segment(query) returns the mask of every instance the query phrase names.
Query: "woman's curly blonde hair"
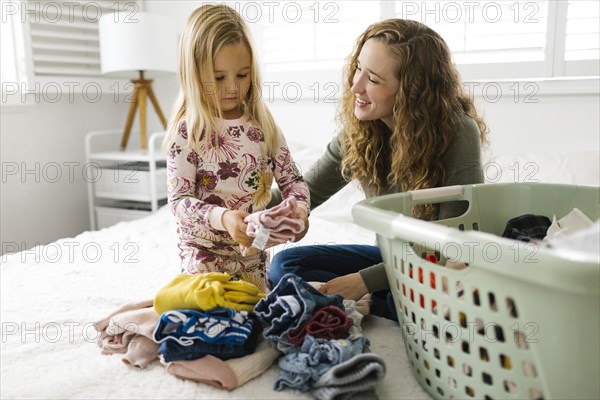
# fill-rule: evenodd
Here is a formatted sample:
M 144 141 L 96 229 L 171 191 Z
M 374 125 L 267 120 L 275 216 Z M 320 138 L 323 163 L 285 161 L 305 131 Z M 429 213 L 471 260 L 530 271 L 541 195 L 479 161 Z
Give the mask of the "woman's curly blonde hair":
M 337 117 L 341 126 L 340 141 L 343 153 L 342 172 L 347 180 L 357 179 L 368 196 L 375 196 L 383 193 L 384 188 L 389 187 L 404 191 L 441 186 L 445 177 L 443 158 L 461 121 L 466 114 L 472 117 L 478 125 L 482 143 L 487 143 L 487 127 L 482 118 L 477 115 L 472 99 L 466 95 L 458 72 L 452 61 L 450 50 L 439 34 L 420 22 L 400 19 L 389 19 L 371 25 L 357 40 L 344 69 L 344 89 Z M 351 90 L 357 66 L 357 59 L 365 43 L 370 38 L 385 44 L 393 58 L 397 61 L 396 76 L 400 83 L 393 112 L 395 127 L 392 132 L 382 120 L 360 121 L 354 115 L 355 97 Z M 416 210 L 416 216 L 431 219 L 435 213 L 434 207 L 423 207 Z

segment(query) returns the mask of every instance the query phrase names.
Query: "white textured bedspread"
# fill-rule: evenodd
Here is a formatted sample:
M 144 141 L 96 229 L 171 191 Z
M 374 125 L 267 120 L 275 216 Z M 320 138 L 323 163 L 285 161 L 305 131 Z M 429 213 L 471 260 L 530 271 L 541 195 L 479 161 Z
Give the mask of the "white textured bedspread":
M 274 392 L 273 385 L 279 369 L 276 363 L 262 376 L 231 392 L 223 391 L 207 385 L 180 380 L 166 373 L 157 360 L 142 371 L 123 364 L 120 355 L 103 356 L 95 343 L 96 333 L 91 323 L 123 304 L 133 300 L 150 298 L 178 272 L 178 265 L 175 226 L 169 210 L 164 208 L 154 215 L 134 222 L 124 223 L 96 232 L 86 232 L 74 238 L 64 239 L 28 252 L 3 257 L 1 269 L 1 316 L 2 330 L 1 361 L 1 398 L 130 398 L 145 399 L 164 398 L 243 399 L 297 399 L 310 398 L 309 394 L 296 391 Z M 412 399 L 429 398 L 413 377 L 406 357 L 400 329 L 396 323 L 370 315 L 363 322 L 364 333 L 371 340 L 371 350 L 383 357 L 387 366 L 387 376 L 377 389 L 381 399 Z M 329 213 L 330 219 L 319 218 L 318 208 L 311 218 L 311 232 L 302 242 L 306 244 L 340 243 L 375 243 L 373 235 L 349 223 L 348 208 L 359 199 L 356 191 L 349 187 L 328 210 L 325 206 L 320 213 Z

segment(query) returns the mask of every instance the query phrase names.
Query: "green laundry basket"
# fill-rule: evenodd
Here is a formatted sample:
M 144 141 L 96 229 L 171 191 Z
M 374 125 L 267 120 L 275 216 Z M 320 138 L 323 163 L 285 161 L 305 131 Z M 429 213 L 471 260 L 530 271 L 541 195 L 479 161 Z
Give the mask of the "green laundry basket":
M 600 318 L 600 267 L 597 254 L 567 252 L 500 237 L 508 220 L 519 215 L 530 214 L 561 217 L 577 207 L 595 222 L 600 216 L 600 187 L 550 184 L 483 184 L 437 188 L 375 197 L 357 203 L 352 211 L 355 223 L 376 232 L 402 330 L 408 358 L 421 385 L 435 398 L 518 399 L 600 399 Z M 409 217 L 414 205 L 440 203 L 465 199 L 469 204 L 468 210 L 457 218 L 428 222 Z M 446 259 L 468 263 L 467 267 L 460 270 L 444 267 Z M 428 254 L 435 254 L 440 264 L 425 259 Z

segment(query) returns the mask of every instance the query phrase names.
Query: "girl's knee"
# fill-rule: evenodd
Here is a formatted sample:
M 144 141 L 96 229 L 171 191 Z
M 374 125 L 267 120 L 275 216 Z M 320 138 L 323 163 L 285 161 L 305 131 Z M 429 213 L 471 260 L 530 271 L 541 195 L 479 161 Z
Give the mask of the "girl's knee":
M 268 267 L 268 278 L 272 285 L 276 285 L 285 274 L 290 273 L 298 273 L 298 258 L 294 248 L 290 248 L 281 251 L 274 255 Z
M 284 254 L 285 250 L 276 254 L 271 260 L 269 264 L 268 271 L 268 279 L 273 286 L 276 285 L 286 272 L 284 271 L 284 267 L 286 258 Z
M 275 286 L 283 276 L 288 273 L 292 273 L 301 276 L 307 269 L 311 269 L 310 265 L 307 266 L 306 259 L 314 254 L 316 246 L 295 246 L 281 251 L 274 255 L 270 262 L 268 276 L 269 281 Z

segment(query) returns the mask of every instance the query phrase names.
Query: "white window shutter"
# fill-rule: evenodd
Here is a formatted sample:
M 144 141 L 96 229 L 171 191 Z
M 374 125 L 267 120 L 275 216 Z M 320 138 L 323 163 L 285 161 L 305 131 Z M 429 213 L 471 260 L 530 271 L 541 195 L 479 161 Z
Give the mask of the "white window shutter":
M 88 0 L 74 2 L 38 1 L 28 0 L 26 4 L 27 10 L 26 18 L 29 23 L 29 28 L 33 69 L 33 75 L 40 77 L 47 76 L 96 77 L 101 75 L 98 30 L 97 20 L 103 15 L 117 11 L 134 12 L 140 9 L 136 1 L 119 0 L 101 1 L 96 0 L 92 1 Z
M 366 28 L 371 23 L 378 21 L 381 15 L 381 1 L 312 2 L 296 1 L 277 2 L 278 8 L 266 8 L 273 12 L 264 17 L 260 31 L 261 55 L 265 72 L 293 70 L 316 70 L 330 68 L 341 68 L 344 60 L 351 51 L 355 40 Z
M 491 1 L 461 2 L 446 0 L 433 2 L 416 2 L 400 1 L 396 2 L 396 15 L 400 18 L 413 19 L 426 24 L 442 36 L 448 44 L 458 64 L 474 64 L 543 61 L 547 24 L 547 0 L 529 1 Z
M 600 2 L 596 0 L 571 0 L 560 3 L 563 18 L 559 21 L 562 32 L 561 40 L 556 47 L 554 66 L 555 74 L 559 76 L 573 77 L 578 76 L 600 76 L 600 70 L 600 21 Z
M 277 4 L 275 12 L 265 17 L 264 11 L 272 9 L 264 5 L 262 18 L 254 25 L 265 72 L 272 81 L 290 80 L 290 73 L 296 73 L 294 78 L 310 83 L 318 75 L 320 81 L 339 76 L 344 58 L 349 55 L 356 38 L 371 23 L 393 17 L 417 20 L 426 24 L 438 32 L 448 44 L 463 79 L 480 80 L 542 79 L 578 76 L 598 76 L 600 69 L 600 0 L 494 0 L 458 1 L 453 0 L 419 1 L 408 0 L 358 1 L 299 1 L 265 2 L 265 4 Z
M 17 55 L 15 43 L 15 23 L 13 15 L 6 14 L 2 16 L 5 18 L 0 27 L 0 47 L 2 50 L 2 57 L 0 57 L 1 68 L 0 69 L 0 82 L 5 83 L 15 83 L 20 81 L 17 65 Z
M 566 37 L 564 57 L 566 61 L 581 60 L 597 60 L 600 56 L 600 2 L 597 0 L 589 1 L 575 0 L 568 0 Z

